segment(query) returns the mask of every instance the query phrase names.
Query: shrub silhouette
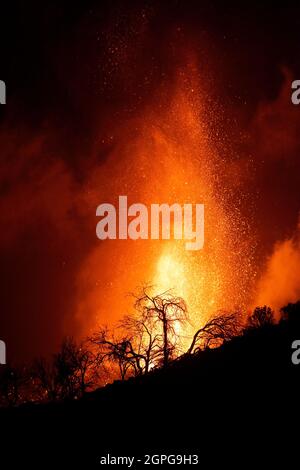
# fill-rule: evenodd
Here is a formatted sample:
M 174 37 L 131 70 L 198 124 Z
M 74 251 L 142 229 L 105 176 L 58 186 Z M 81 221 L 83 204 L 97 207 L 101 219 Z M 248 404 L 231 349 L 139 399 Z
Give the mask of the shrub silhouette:
M 274 324 L 274 314 L 273 310 L 269 307 L 268 306 L 264 306 L 262 307 L 256 307 L 253 312 L 251 316 L 248 319 L 247 327 L 250 329 L 254 329 L 263 327 L 265 326 Z

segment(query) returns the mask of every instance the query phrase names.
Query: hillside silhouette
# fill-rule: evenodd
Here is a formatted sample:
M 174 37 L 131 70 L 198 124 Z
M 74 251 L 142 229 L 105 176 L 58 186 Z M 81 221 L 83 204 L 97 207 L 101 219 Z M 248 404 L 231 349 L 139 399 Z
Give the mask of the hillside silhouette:
M 81 399 L 41 404 L 28 403 L 15 408 L 1 410 L 1 458 L 9 458 L 10 465 L 28 462 L 34 467 L 46 461 L 59 466 L 65 464 L 67 469 L 79 464 L 84 468 L 98 468 L 100 457 L 105 454 L 142 456 L 147 453 L 199 454 L 200 464 L 213 466 L 226 465 L 243 469 L 245 460 L 249 464 L 270 467 L 272 463 L 282 461 L 288 469 L 297 452 L 297 412 L 299 400 L 299 386 L 300 366 L 294 365 L 291 360 L 293 340 L 300 338 L 300 302 L 285 307 L 282 318 L 278 324 L 251 325 L 239 336 L 217 348 L 201 350 L 192 355 L 184 355 L 163 368 L 123 381 L 118 381 L 84 395 Z

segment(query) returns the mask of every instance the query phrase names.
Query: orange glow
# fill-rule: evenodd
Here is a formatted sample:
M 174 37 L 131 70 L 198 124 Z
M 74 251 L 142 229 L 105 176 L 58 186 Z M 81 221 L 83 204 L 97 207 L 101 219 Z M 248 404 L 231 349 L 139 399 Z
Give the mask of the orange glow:
M 91 174 L 83 202 L 84 210 L 94 211 L 101 202 L 109 202 L 117 205 L 118 195 L 127 195 L 129 204 L 139 202 L 148 205 L 152 203 L 205 203 L 205 236 L 204 249 L 199 251 L 186 251 L 184 241 L 144 240 L 115 240 L 99 241 L 82 267 L 78 280 L 79 299 L 77 316 L 85 331 L 91 331 L 98 323 L 110 324 L 132 310 L 132 298 L 126 295 L 144 284 L 153 285 L 156 294 L 171 288 L 178 295 L 183 297 L 187 303 L 192 324 L 187 334 L 202 324 L 212 314 L 219 309 L 245 308 L 248 304 L 253 276 L 251 239 L 247 231 L 247 225 L 241 216 L 239 206 L 232 205 L 232 194 L 222 181 L 222 175 L 225 170 L 225 160 L 216 150 L 210 121 L 214 116 L 207 104 L 207 100 L 195 75 L 193 66 L 179 73 L 177 81 L 165 92 L 159 91 L 142 115 L 124 124 L 111 138 L 115 143 L 114 150 L 105 163 Z

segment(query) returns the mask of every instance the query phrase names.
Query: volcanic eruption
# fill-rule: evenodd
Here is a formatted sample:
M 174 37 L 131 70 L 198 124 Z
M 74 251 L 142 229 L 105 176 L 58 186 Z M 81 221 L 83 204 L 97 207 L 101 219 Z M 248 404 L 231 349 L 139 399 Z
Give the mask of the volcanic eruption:
M 117 320 L 120 315 L 130 310 L 130 296 L 125 296 L 143 284 L 151 285 L 156 294 L 171 289 L 186 300 L 193 326 L 201 324 L 213 313 L 220 309 L 246 308 L 250 297 L 254 270 L 252 264 L 253 243 L 247 221 L 243 219 L 240 208 L 240 195 L 235 195 L 222 179 L 222 172 L 226 171 L 226 160 L 214 144 L 213 111 L 192 65 L 188 64 L 176 74 L 176 79 L 169 89 L 160 89 L 143 113 L 125 124 L 117 134 L 114 150 L 100 168 L 94 168 L 89 180 L 89 192 L 85 202 L 91 208 L 96 208 L 99 202 L 117 203 L 119 195 L 126 193 L 129 203 L 137 201 L 147 205 L 155 203 L 205 204 L 205 240 L 203 249 L 198 251 L 186 251 L 183 240 L 106 240 L 99 242 L 84 263 L 78 279 L 81 300 L 77 314 L 84 324 L 92 328 L 108 314 L 110 320 Z

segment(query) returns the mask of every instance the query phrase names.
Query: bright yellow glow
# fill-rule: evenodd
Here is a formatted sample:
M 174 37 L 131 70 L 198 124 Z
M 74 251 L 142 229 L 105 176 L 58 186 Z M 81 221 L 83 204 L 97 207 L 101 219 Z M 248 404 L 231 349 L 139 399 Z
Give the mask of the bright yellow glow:
M 155 280 L 155 285 L 157 285 L 160 289 L 164 290 L 173 289 L 181 293 L 180 295 L 184 297 L 187 292 L 185 267 L 184 265 L 178 256 L 176 256 L 176 250 L 166 249 L 159 258 L 157 264 L 157 272 Z

